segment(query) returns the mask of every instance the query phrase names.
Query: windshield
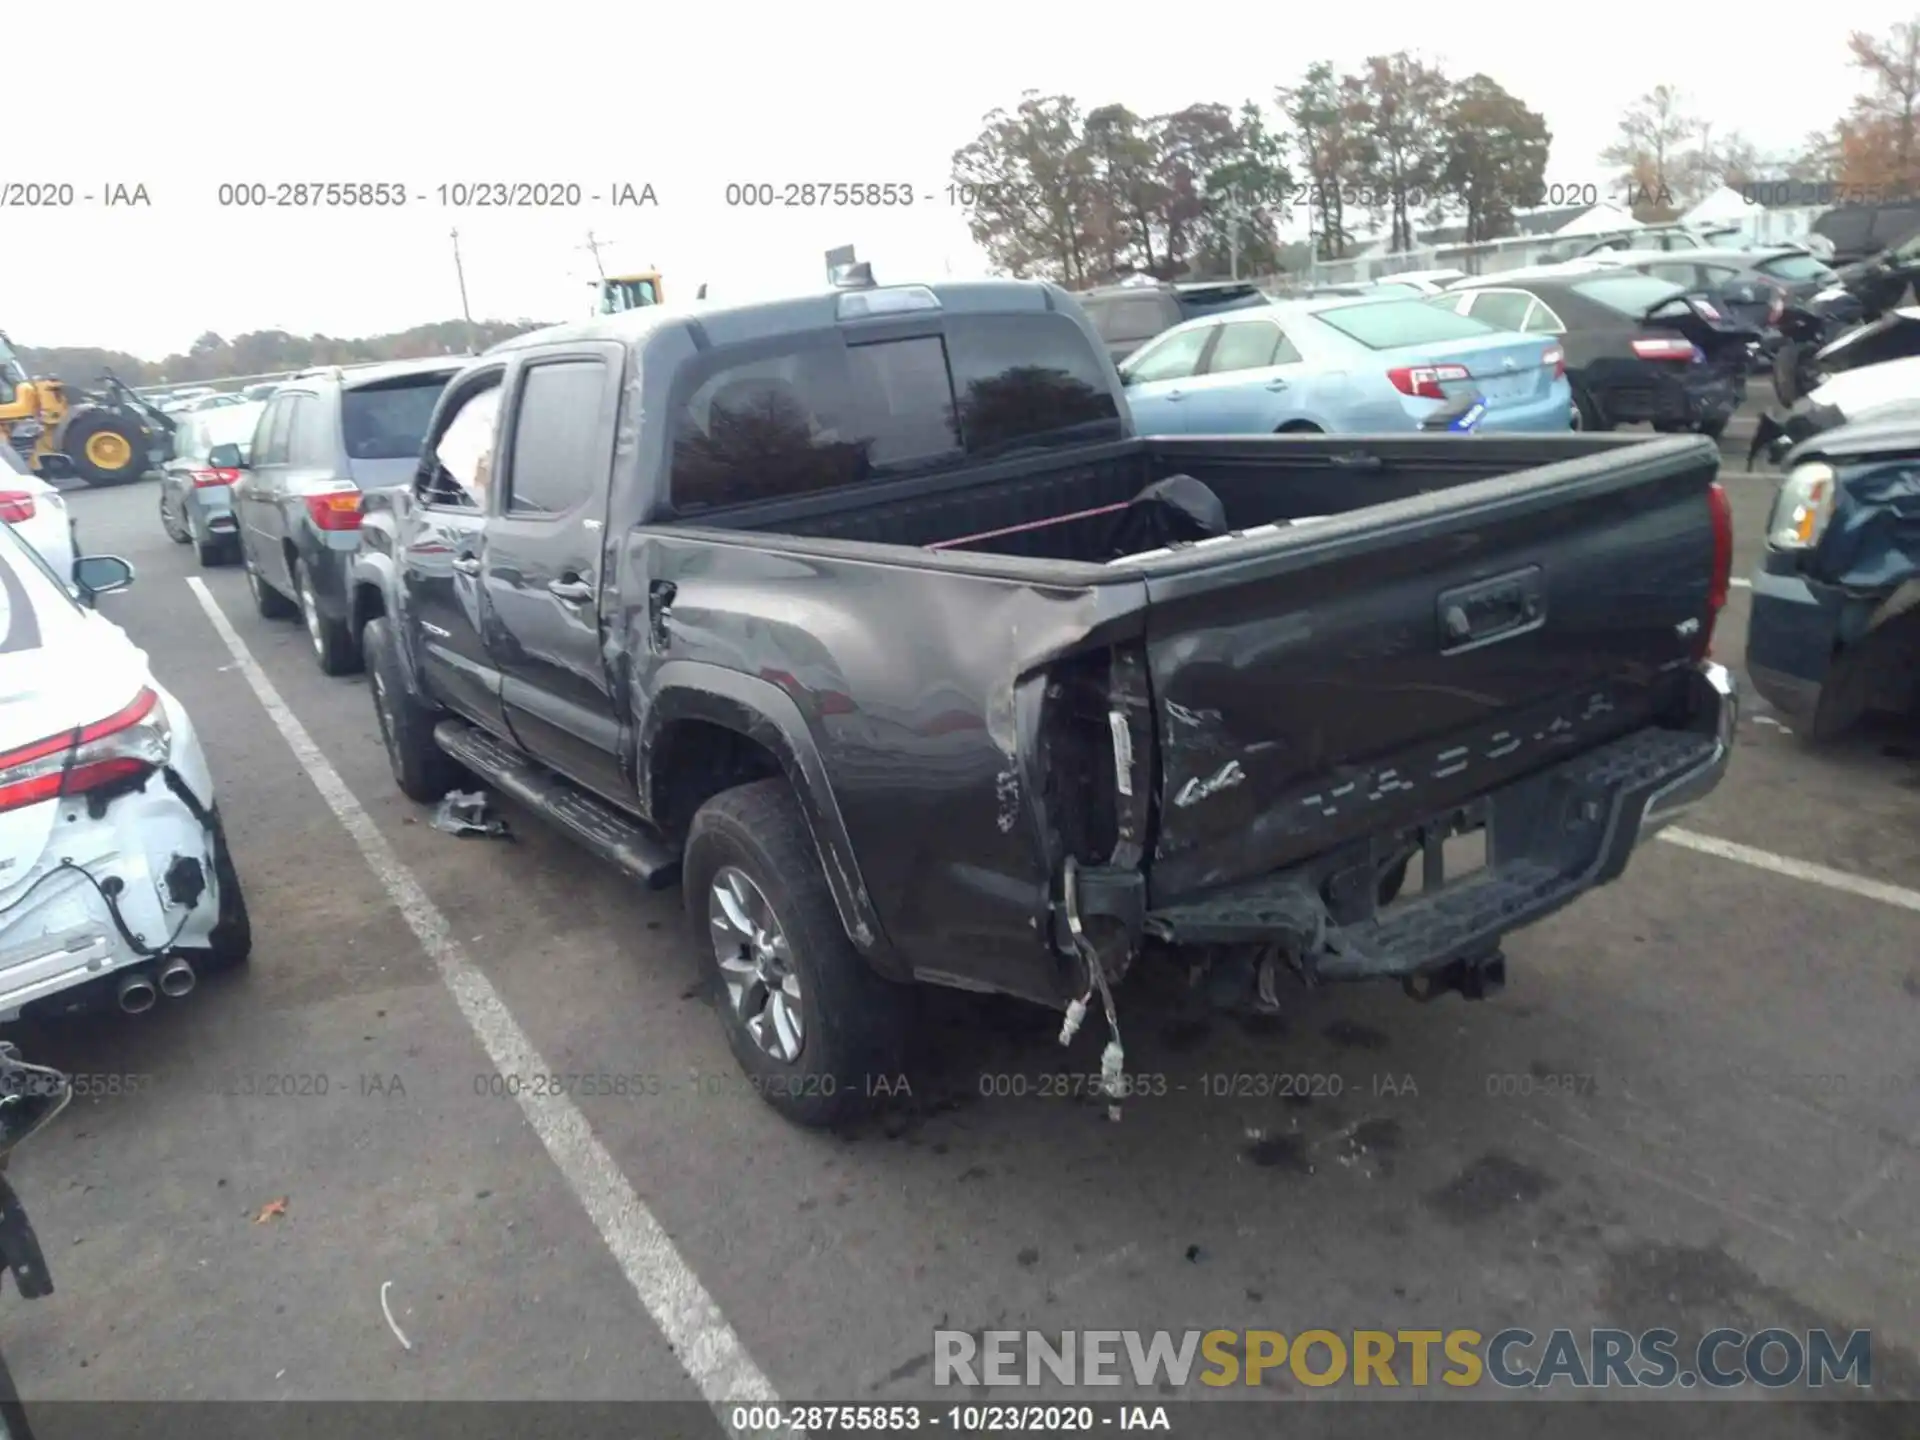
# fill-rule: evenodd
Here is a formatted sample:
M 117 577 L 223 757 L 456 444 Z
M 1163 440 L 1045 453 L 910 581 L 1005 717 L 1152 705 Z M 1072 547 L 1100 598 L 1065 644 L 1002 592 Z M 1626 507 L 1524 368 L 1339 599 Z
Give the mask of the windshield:
M 1649 276 L 1633 274 L 1629 275 L 1613 275 L 1576 282 L 1571 287 L 1574 292 L 1598 304 L 1624 315 L 1640 318 L 1655 306 L 1678 297 L 1684 293 L 1683 287 Z
M 419 455 L 434 408 L 452 372 L 426 374 L 345 391 L 342 402 L 342 423 L 348 456 L 357 460 L 408 459 Z
M 1321 310 L 1313 315 L 1317 320 L 1369 348 L 1378 350 L 1477 338 L 1496 333 L 1492 327 L 1471 318 L 1436 308 L 1422 300 L 1385 300 Z

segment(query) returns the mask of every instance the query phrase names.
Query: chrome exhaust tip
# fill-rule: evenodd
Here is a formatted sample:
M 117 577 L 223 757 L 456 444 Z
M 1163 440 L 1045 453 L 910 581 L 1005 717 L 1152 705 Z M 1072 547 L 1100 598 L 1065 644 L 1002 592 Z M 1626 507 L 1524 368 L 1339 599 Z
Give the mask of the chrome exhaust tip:
M 123 1012 L 129 1014 L 139 1014 L 151 1009 L 157 1003 L 158 992 L 145 970 L 131 970 L 121 979 L 117 988 L 117 1003 Z
M 160 992 L 171 998 L 181 998 L 190 993 L 197 983 L 197 977 L 190 963 L 182 957 L 177 956 L 168 960 L 161 969 L 158 979 L 158 985 Z

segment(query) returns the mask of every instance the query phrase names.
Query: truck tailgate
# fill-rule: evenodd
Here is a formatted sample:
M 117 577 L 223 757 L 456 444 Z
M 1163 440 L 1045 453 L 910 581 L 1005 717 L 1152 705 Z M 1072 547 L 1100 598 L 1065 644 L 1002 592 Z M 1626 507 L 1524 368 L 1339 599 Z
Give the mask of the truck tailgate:
M 1710 627 L 1709 595 L 1717 550 L 1709 492 L 1719 459 L 1712 443 L 1690 437 L 1659 439 L 1365 509 L 1265 537 L 1210 543 L 1142 561 L 1148 588 L 1147 652 L 1160 760 L 1158 823 L 1148 877 L 1150 905 L 1159 906 L 1277 870 L 1341 842 L 1419 822 L 1516 777 L 1650 724 L 1678 701 Z

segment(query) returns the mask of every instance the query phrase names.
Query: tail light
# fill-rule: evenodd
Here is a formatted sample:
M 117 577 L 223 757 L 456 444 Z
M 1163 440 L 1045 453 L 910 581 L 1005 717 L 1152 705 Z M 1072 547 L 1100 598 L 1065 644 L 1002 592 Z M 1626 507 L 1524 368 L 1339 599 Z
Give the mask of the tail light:
M 1410 397 L 1443 400 L 1448 398 L 1442 388 L 1443 383 L 1450 381 L 1463 381 L 1470 378 L 1467 367 L 1456 364 L 1397 367 L 1388 371 L 1389 380 L 1399 392 Z
M 35 498 L 31 492 L 19 490 L 0 490 L 0 520 L 15 524 L 31 520 L 36 513 Z
M 1690 340 L 1676 336 L 1639 337 L 1632 341 L 1632 349 L 1637 357 L 1644 360 L 1691 362 L 1702 354 Z
M 304 503 L 315 526 L 324 531 L 344 531 L 357 530 L 361 524 L 361 493 L 357 490 L 344 490 L 306 496 Z
M 1729 597 L 1733 555 L 1733 520 L 1730 500 L 1723 486 L 1716 480 L 1709 486 L 1708 499 L 1712 526 L 1713 546 L 1713 565 L 1707 599 L 1707 610 L 1700 647 L 1700 659 L 1710 657 L 1715 624 Z
M 53 798 L 82 794 L 114 783 L 143 778 L 166 763 L 170 752 L 171 734 L 164 707 L 153 689 L 144 687 L 128 705 L 106 718 L 0 754 L 0 812 L 12 811 Z
M 191 470 L 190 475 L 195 488 L 223 486 L 237 484 L 242 473 L 236 468 L 211 467 Z
M 1552 366 L 1554 380 L 1562 379 L 1566 374 L 1564 349 L 1558 345 L 1552 345 L 1546 350 L 1541 361 L 1542 366 Z

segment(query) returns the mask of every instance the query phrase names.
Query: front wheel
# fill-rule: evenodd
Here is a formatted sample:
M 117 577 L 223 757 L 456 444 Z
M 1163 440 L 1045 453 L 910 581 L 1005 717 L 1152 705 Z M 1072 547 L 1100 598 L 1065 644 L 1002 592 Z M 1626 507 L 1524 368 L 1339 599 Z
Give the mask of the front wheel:
M 409 683 L 391 620 L 381 615 L 368 622 L 362 634 L 362 646 L 381 737 L 397 787 L 410 799 L 420 803 L 433 803 L 460 786 L 465 777 L 463 769 L 434 742 L 433 729 L 445 714 L 421 698 Z
M 683 893 L 730 1047 L 757 1094 L 787 1118 L 810 1128 L 828 1125 L 872 1107 L 876 1078 L 891 1083 L 899 1071 L 913 1020 L 913 990 L 880 977 L 849 940 L 830 891 L 806 819 L 786 779 L 776 778 L 738 787 L 711 798 L 693 818 L 685 853 Z
M 90 487 L 118 486 L 139 479 L 146 471 L 148 441 L 142 428 L 112 411 L 93 409 L 76 412 L 64 428 L 60 440 L 62 450 L 70 457 L 80 478 Z

